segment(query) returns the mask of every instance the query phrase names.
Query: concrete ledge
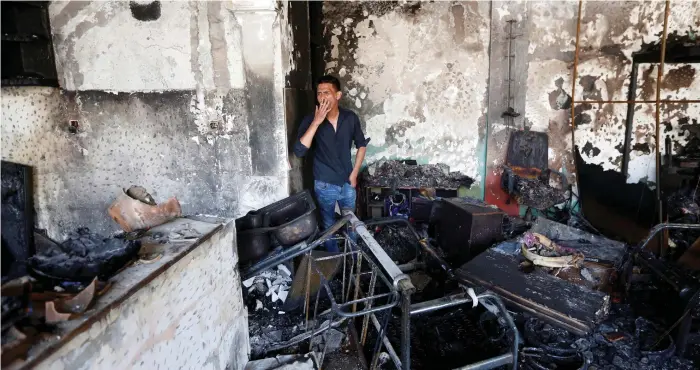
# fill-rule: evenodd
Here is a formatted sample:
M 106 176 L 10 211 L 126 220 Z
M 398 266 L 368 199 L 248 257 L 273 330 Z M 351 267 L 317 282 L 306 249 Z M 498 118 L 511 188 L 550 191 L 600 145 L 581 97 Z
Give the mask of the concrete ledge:
M 153 229 L 149 234 L 160 232 L 166 235 L 185 229 L 194 229 L 201 235 L 198 239 L 171 241 L 166 244 L 155 244 L 149 235 L 142 238 L 142 251 L 162 253 L 162 257 L 154 263 L 133 265 L 111 279 L 113 284 L 110 290 L 98 299 L 95 305 L 84 317 L 63 323 L 58 328 L 57 335 L 32 347 L 28 360 L 11 368 L 64 369 L 108 368 L 113 369 L 136 368 L 149 369 L 161 368 L 244 369 L 248 356 L 247 312 L 243 304 L 233 221 L 227 219 L 226 224 L 183 218 Z

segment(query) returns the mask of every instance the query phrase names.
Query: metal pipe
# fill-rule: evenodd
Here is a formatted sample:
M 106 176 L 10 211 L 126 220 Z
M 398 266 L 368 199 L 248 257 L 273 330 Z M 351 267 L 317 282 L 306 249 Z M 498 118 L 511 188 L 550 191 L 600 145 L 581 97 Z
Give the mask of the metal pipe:
M 382 341 L 390 357 L 395 364 L 396 368 L 401 369 L 402 367 L 402 362 L 399 358 L 388 338 L 384 335 L 382 337 Z M 379 322 L 374 313 L 371 313 L 370 317 L 373 324 L 378 333 L 381 331 L 381 326 Z
M 622 172 L 623 176 L 627 177 L 631 148 L 631 141 L 633 126 L 633 120 L 635 109 L 635 102 L 631 101 L 628 104 L 625 133 L 623 148 L 622 167 Z M 631 79 L 628 94 L 628 99 L 632 100 L 636 97 L 637 83 L 637 79 L 639 67 L 639 63 L 633 62 L 631 75 Z
M 639 250 L 643 250 L 652 239 L 661 231 L 667 229 L 678 229 L 695 230 L 700 229 L 700 224 L 691 224 L 669 223 L 663 223 L 657 225 L 649 231 L 649 235 L 645 239 L 637 248 Z
M 573 103 L 575 100 L 575 94 L 577 74 L 580 40 L 580 35 L 582 12 L 582 6 L 583 0 L 579 0 L 577 20 L 576 37 L 573 71 L 572 82 L 572 90 L 571 99 L 572 103 L 570 108 L 571 110 L 571 141 L 573 153 L 571 157 L 576 158 L 575 153 L 576 148 L 575 133 L 576 129 L 575 118 L 575 104 Z M 574 174 L 577 187 L 579 183 L 578 167 L 574 159 L 573 164 Z
M 410 262 L 408 263 L 399 265 L 398 267 L 402 272 L 407 273 L 420 269 L 425 268 L 425 264 L 421 262 Z
M 453 270 L 449 264 L 441 257 L 439 255 L 436 250 L 429 245 L 427 241 L 424 239 L 419 241 L 419 243 L 425 252 L 437 262 L 445 273 L 447 274 L 450 279 L 455 277 Z
M 513 319 L 505 307 L 500 297 L 494 294 L 490 293 L 485 293 L 476 297 L 479 299 L 489 299 L 493 301 L 497 306 L 505 319 L 513 334 L 513 341 L 512 356 L 513 370 L 518 370 L 518 357 L 520 342 L 520 335 Z
M 350 223 L 357 234 L 361 237 L 376 259 L 380 266 L 386 271 L 387 275 L 392 281 L 393 285 L 397 287 L 401 285 L 403 289 L 415 289 L 412 284 L 409 277 L 401 271 L 391 258 L 386 253 L 382 247 L 378 243 L 370 234 L 365 224 L 358 219 L 352 212 L 347 212 L 346 215 L 350 217 Z
M 411 314 L 410 310 L 411 306 L 411 291 L 402 292 L 402 300 L 401 309 L 402 313 L 401 320 L 401 354 L 403 366 L 402 370 L 410 370 L 411 361 L 410 358 L 410 318 Z
M 501 366 L 506 365 L 513 363 L 513 353 L 509 353 L 494 357 L 478 362 L 465 366 L 454 369 L 455 370 L 487 370 L 496 368 Z
M 579 57 L 580 35 L 582 12 L 582 5 L 583 1 L 579 0 L 577 21 L 576 30 L 576 35 L 573 70 L 572 85 L 571 102 L 572 100 L 571 109 L 571 116 L 572 138 L 572 145 L 575 146 L 574 138 L 575 124 L 575 108 L 573 102 L 576 102 L 575 95 L 577 74 L 577 70 Z
M 592 104 L 624 104 L 635 103 L 639 104 L 641 103 L 654 104 L 658 101 L 654 100 L 637 100 L 632 99 L 628 100 L 609 100 L 605 101 L 601 100 L 579 100 L 572 102 L 575 104 L 583 104 L 587 103 Z M 660 99 L 659 101 L 662 103 L 700 103 L 700 100 L 684 99 L 679 100 L 667 99 Z
M 264 349 L 264 353 L 272 352 L 275 351 L 292 346 L 310 338 L 320 334 L 332 328 L 336 328 L 342 325 L 347 318 L 342 318 L 337 321 L 331 322 L 327 325 L 323 325 L 315 330 L 300 334 L 283 343 L 276 344 Z
M 465 293 L 460 293 L 428 301 L 417 303 L 410 306 L 410 315 L 417 315 L 459 305 L 472 302 L 472 299 Z
M 668 19 L 670 11 L 670 0 L 666 0 L 665 7 L 663 30 L 661 44 L 661 52 L 656 84 L 656 104 L 655 121 L 656 125 L 655 129 L 656 159 L 656 194 L 657 198 L 659 222 L 663 222 L 663 210 L 661 205 L 660 168 L 660 110 L 661 88 L 665 59 L 668 24 Z M 664 240 L 662 239 L 660 244 L 660 248 L 663 249 Z
M 512 60 L 514 57 L 512 51 L 512 42 L 514 38 L 513 35 L 513 25 L 517 20 L 512 19 L 507 21 L 509 25 L 508 48 L 508 57 L 507 55 L 508 63 L 508 81 L 507 102 L 506 106 L 511 107 L 515 105 L 511 90 L 512 82 Z

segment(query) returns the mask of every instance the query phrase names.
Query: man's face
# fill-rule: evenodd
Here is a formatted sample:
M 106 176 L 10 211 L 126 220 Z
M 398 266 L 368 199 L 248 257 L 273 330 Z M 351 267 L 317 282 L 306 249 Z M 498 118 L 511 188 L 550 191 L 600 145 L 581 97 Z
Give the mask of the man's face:
M 336 91 L 334 85 L 330 83 L 320 83 L 317 88 L 317 99 L 319 103 L 325 101 L 329 102 L 331 109 L 335 108 L 337 106 L 340 99 L 342 95 L 342 92 Z

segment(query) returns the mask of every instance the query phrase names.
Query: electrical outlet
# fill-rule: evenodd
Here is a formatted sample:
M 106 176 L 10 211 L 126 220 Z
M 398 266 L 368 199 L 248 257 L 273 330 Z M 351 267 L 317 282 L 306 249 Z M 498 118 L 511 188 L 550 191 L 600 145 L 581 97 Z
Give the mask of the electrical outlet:
M 68 128 L 69 132 L 74 134 L 78 132 L 79 130 L 79 122 L 76 120 L 69 120 L 69 126 Z

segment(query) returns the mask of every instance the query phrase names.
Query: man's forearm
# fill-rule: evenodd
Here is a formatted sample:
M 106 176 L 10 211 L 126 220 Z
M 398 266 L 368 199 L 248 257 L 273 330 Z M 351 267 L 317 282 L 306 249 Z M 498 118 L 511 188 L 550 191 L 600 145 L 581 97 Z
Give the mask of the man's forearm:
M 364 160 L 366 152 L 366 147 L 362 147 L 357 150 L 355 164 L 353 170 L 353 174 L 357 175 L 358 174 L 362 166 L 362 164 Z
M 306 131 L 302 136 L 300 139 L 300 141 L 306 148 L 310 148 L 312 144 L 313 138 L 317 130 L 318 126 L 318 125 L 312 122 L 308 129 Z

